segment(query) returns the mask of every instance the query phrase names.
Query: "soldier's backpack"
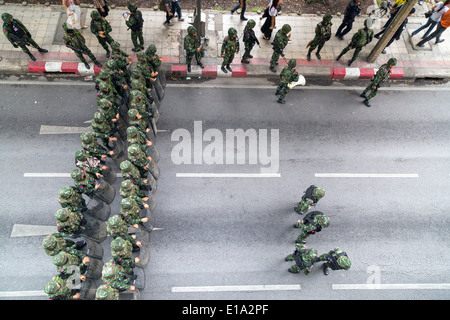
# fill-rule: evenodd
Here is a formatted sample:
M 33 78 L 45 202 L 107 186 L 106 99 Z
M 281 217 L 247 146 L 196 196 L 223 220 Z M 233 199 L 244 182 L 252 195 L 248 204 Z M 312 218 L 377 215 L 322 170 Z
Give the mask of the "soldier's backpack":
M 135 14 L 135 18 L 137 22 L 136 24 L 129 28 L 133 31 L 137 31 L 140 30 L 143 26 L 144 18 L 143 20 L 142 14 L 138 9 Z

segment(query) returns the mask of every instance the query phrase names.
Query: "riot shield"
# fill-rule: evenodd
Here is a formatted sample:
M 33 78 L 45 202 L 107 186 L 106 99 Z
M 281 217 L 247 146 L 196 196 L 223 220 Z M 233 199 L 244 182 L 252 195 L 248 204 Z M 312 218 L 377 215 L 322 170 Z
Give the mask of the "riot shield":
M 157 183 L 155 179 L 154 179 L 152 175 L 148 175 L 150 176 L 146 177 L 147 181 L 147 185 L 144 187 L 140 187 L 145 191 L 150 191 L 153 195 L 156 192 L 157 188 Z
M 155 81 L 153 82 L 152 83 L 152 87 L 155 88 L 157 94 L 160 101 L 162 101 L 164 97 L 165 93 L 165 90 L 160 81 L 160 77 L 157 76 Z
M 142 208 L 140 212 L 140 217 L 143 218 L 148 217 L 149 219 L 148 214 L 148 210 L 144 208 Z
M 136 235 L 136 241 L 140 241 L 142 245 L 143 246 L 147 246 L 149 243 L 150 239 L 150 235 L 146 228 L 141 228 L 143 227 L 137 228 L 137 229 L 132 226 L 130 226 L 128 230 L 128 234 L 132 235 L 132 234 Z
M 156 107 L 156 109 L 159 109 L 161 104 L 161 102 L 157 93 L 154 85 L 152 83 L 152 87 L 150 93 L 150 94 L 154 101 L 154 103 Z
M 87 269 L 85 273 L 83 274 L 87 277 L 85 278 L 94 279 L 100 279 L 102 274 L 103 265 L 103 261 L 100 259 L 93 258 L 89 257 L 90 261 L 87 265 Z
M 127 140 L 127 135 L 126 130 L 128 126 L 127 125 L 125 121 L 120 117 L 118 121 L 116 122 L 117 124 L 118 136 L 114 135 L 114 136 L 118 138 L 118 141 L 120 136 L 120 140 L 125 141 Z
M 120 163 L 128 159 L 127 154 L 126 147 L 124 142 L 125 141 L 119 138 L 121 137 L 116 136 L 117 140 L 113 142 L 113 146 L 112 150 L 114 153 L 111 157 L 118 167 L 120 167 Z
M 135 286 L 137 289 L 141 289 L 141 290 L 145 288 L 145 274 L 143 269 L 139 267 L 134 267 L 133 270 L 134 274 L 137 275 L 137 279 L 133 280 L 131 284 Z
M 158 70 L 157 69 L 158 73 L 157 77 L 159 80 L 163 88 L 165 88 L 167 83 L 166 78 L 165 72 L 161 69 L 163 68 L 161 66 Z
M 132 254 L 132 258 L 133 262 L 136 257 L 137 257 L 141 260 L 136 264 L 137 267 L 146 268 L 144 267 L 148 264 L 150 255 L 148 249 L 144 246 L 142 246 L 138 252 L 133 252 Z
M 81 285 L 81 290 L 79 291 L 80 297 L 79 299 L 82 300 L 91 300 L 95 299 L 96 290 L 97 290 L 96 286 L 94 281 L 89 279 L 84 280 L 86 281 L 81 282 L 80 287 Z
M 149 166 L 149 170 L 151 174 L 155 179 L 155 180 L 159 180 L 158 179 L 160 175 L 160 170 L 157 164 L 152 160 L 151 159 Z
M 94 193 L 94 197 L 96 197 L 105 202 L 109 204 L 114 200 L 115 196 L 115 190 L 113 186 L 109 184 L 106 180 L 102 178 L 98 178 L 96 182 L 100 184 L 100 188 L 96 189 Z
M 123 103 L 119 105 L 119 113 L 120 119 L 121 119 L 125 122 L 128 127 L 129 123 L 128 108 L 128 105 L 124 103 Z
M 101 175 L 102 173 L 103 178 L 110 184 L 113 185 L 116 180 L 117 176 L 115 170 L 110 166 L 109 165 L 107 170 L 102 170 Z
M 156 163 L 158 163 L 160 159 L 160 155 L 158 150 L 152 142 L 152 145 L 147 147 L 147 149 L 151 157 L 155 162 Z
M 137 289 L 133 290 L 135 291 L 128 290 L 120 292 L 119 293 L 119 300 L 140 300 L 140 291 Z
M 153 196 L 149 194 L 148 196 L 147 194 L 148 199 L 147 203 L 149 207 L 148 209 L 152 214 L 156 208 L 156 202 Z
M 88 203 L 87 206 L 87 211 L 84 212 L 84 214 L 88 214 L 90 216 L 98 219 L 102 221 L 106 221 L 109 217 L 111 212 L 111 208 L 109 204 L 106 203 L 95 198 L 91 198 Z
M 85 240 L 87 244 L 80 249 L 79 250 L 84 254 L 82 255 L 87 256 L 90 258 L 103 259 L 103 249 L 102 245 L 88 238 L 82 236 L 75 239 L 73 239 L 77 241 L 81 240 Z
M 107 235 L 107 226 L 105 222 L 101 221 L 98 219 L 88 216 L 86 216 L 86 223 L 82 226 L 80 226 L 80 232 L 79 236 L 88 238 L 99 243 L 103 242 L 105 239 Z

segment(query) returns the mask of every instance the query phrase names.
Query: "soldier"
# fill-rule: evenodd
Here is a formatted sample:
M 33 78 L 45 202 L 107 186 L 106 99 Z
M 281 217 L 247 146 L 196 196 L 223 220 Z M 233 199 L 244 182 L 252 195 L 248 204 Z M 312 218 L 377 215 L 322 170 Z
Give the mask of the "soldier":
M 86 273 L 88 265 L 87 265 L 90 261 L 89 256 L 82 257 L 81 251 L 76 254 L 70 253 L 62 251 L 56 255 L 52 257 L 52 262 L 56 267 L 57 272 L 59 272 L 59 276 L 63 279 L 68 278 L 75 273 L 75 267 L 79 272 L 81 282 L 86 280 L 85 272 Z
M 111 45 L 114 41 L 112 37 L 108 34 L 113 30 L 107 20 L 102 18 L 102 17 L 98 11 L 92 11 L 90 15 L 92 19 L 90 25 L 90 29 L 92 33 L 96 36 L 100 44 L 106 51 L 106 57 L 110 59 L 110 51 L 108 45 Z
M 297 206 L 293 209 L 298 213 L 301 214 L 305 213 L 321 199 L 325 194 L 325 190 L 322 188 L 316 187 L 315 185 L 311 185 L 305 192 Z
M 120 93 L 121 97 L 125 97 L 126 95 L 126 91 L 128 87 L 126 79 L 123 75 L 123 71 L 122 70 L 118 68 L 117 63 L 115 59 L 110 59 L 112 60 L 108 60 L 105 64 L 105 67 L 100 71 L 105 70 L 106 71 L 111 80 L 111 84 L 115 87 L 116 91 Z
M 113 104 L 110 100 L 103 98 L 99 99 L 97 99 L 97 102 L 98 106 L 97 111 L 103 114 L 107 121 L 110 121 L 116 124 L 120 117 L 120 116 L 118 112 L 117 106 Z M 95 135 L 92 131 L 90 134 L 95 138 Z
M 109 71 L 110 70 L 106 69 L 106 65 L 105 63 L 105 67 L 100 70 L 98 75 L 95 79 L 94 81 L 95 83 L 95 88 L 98 92 L 100 90 L 99 88 L 99 84 L 102 82 L 104 82 L 110 85 L 113 89 L 113 93 L 118 99 L 122 99 L 122 97 L 119 93 L 117 89 L 110 76 Z
M 277 102 L 282 104 L 286 104 L 284 99 L 287 94 L 289 90 L 288 84 L 294 81 L 295 82 L 299 80 L 299 75 L 296 69 L 295 70 L 296 64 L 296 60 L 294 59 L 290 59 L 288 63 L 288 66 L 284 67 L 280 75 L 280 82 L 277 88 L 275 95 L 280 95 L 280 96 Z
M 397 58 L 390 58 L 387 63 L 382 65 L 372 79 L 371 82 L 361 94 L 360 96 L 365 99 L 363 102 L 367 107 L 371 107 L 369 100 L 376 96 L 378 88 L 388 79 L 393 67 L 397 64 Z M 369 92 L 369 95 L 366 94 Z
M 107 151 L 107 149 L 99 144 L 93 132 L 87 132 L 85 133 L 84 133 L 80 136 L 82 148 L 88 152 L 91 155 L 98 158 L 103 158 L 101 159 L 105 160 L 107 155 L 114 155 L 114 151 Z
M 293 254 L 288 255 L 285 259 L 285 261 L 295 261 L 296 263 L 288 269 L 289 272 L 294 273 L 298 273 L 302 270 L 305 275 L 308 275 L 311 271 L 318 254 L 315 249 L 306 249 L 306 246 L 303 244 L 296 244 L 296 248 Z
M 280 56 L 284 57 L 283 49 L 287 46 L 291 35 L 288 33 L 291 31 L 291 27 L 289 24 L 285 24 L 276 34 L 273 42 L 272 43 L 273 49 L 273 53 L 270 61 L 270 65 L 269 69 L 273 72 L 275 73 L 276 72 L 275 65 L 279 64 L 278 63 L 278 60 Z
M 335 248 L 335 249 L 323 254 L 316 258 L 315 262 L 324 261 L 323 267 L 323 271 L 325 275 L 329 274 L 328 268 L 331 268 L 333 270 L 347 270 L 351 267 L 351 262 L 346 253 L 339 248 Z
M 319 211 L 314 211 L 309 213 L 305 216 L 303 220 L 298 220 L 296 224 L 294 224 L 294 228 L 300 228 L 301 232 L 297 238 L 296 243 L 306 243 L 305 239 L 310 235 L 319 232 L 324 228 L 328 227 L 330 223 L 330 218 Z
M 364 28 L 358 30 L 358 32 L 354 34 L 349 45 L 343 49 L 336 59 L 337 61 L 347 52 L 352 49 L 355 49 L 353 56 L 348 62 L 349 67 L 356 59 L 361 49 L 372 41 L 374 32 L 371 28 L 373 20 L 369 18 L 364 21 Z
M 119 265 L 115 263 L 112 260 L 107 262 L 103 265 L 102 274 L 102 279 L 103 283 L 107 285 L 111 288 L 115 289 L 119 291 L 124 291 L 129 289 L 131 291 L 135 291 L 135 286 L 129 284 L 138 277 L 135 275 L 126 275 L 123 268 Z
M 98 111 L 94 113 L 94 118 L 91 126 L 94 132 L 94 136 L 101 139 L 104 146 L 110 149 L 109 142 L 117 141 L 117 138 L 112 136 L 118 131 L 116 123 L 107 119 L 104 113 Z
M 86 69 L 90 69 L 89 65 L 86 61 L 83 55 L 84 54 L 88 55 L 91 60 L 99 67 L 102 67 L 102 64 L 98 62 L 96 58 L 86 45 L 85 43 L 85 39 L 79 31 L 68 27 L 67 23 L 64 23 L 62 26 L 65 32 L 63 39 L 63 41 L 68 48 L 72 49 L 77 56 L 80 60 L 85 65 Z
M 72 211 L 78 212 L 79 211 L 83 212 L 87 210 L 86 203 L 84 199 L 81 194 L 76 187 L 72 186 L 65 186 L 59 190 L 58 195 L 58 201 L 62 208 L 67 208 Z
M 325 14 L 322 21 L 318 23 L 315 29 L 315 36 L 313 40 L 306 46 L 310 48 L 309 49 L 307 55 L 307 60 L 310 61 L 311 59 L 311 53 L 317 46 L 316 56 L 320 61 L 321 57 L 319 53 L 323 46 L 324 46 L 325 42 L 329 40 L 331 36 L 331 30 L 332 22 L 331 24 L 332 16 L 329 14 Z
M 138 168 L 140 172 L 141 176 L 146 176 L 150 167 L 150 165 L 151 157 L 147 156 L 146 155 L 137 144 L 134 144 L 129 146 L 127 150 L 128 152 L 128 160 Z
M 116 289 L 109 286 L 105 284 L 101 285 L 97 288 L 95 296 L 95 300 L 119 300 L 119 291 Z
M 72 237 L 70 236 L 78 234 L 81 232 L 80 228 L 86 221 L 84 217 L 81 212 L 76 212 L 72 211 L 67 208 L 63 208 L 56 211 L 55 216 L 57 229 L 59 233 L 63 236 L 68 237 Z
M 120 194 L 122 198 L 131 198 L 137 202 L 141 208 L 149 209 L 149 205 L 146 203 L 149 199 L 142 190 L 140 190 L 138 186 L 134 184 L 129 180 L 126 180 L 122 181 L 120 186 L 119 193 Z
M 133 248 L 133 252 L 139 251 L 141 246 L 142 245 L 140 241 L 136 241 L 136 234 L 129 235 L 128 230 L 129 228 L 126 222 L 122 217 L 122 215 L 114 215 L 108 219 L 107 226 L 107 231 L 110 236 L 114 239 L 120 237 L 128 241 L 132 244 Z
M 228 31 L 228 36 L 224 38 L 221 49 L 221 57 L 223 57 L 224 58 L 222 63 L 221 70 L 225 73 L 229 72 L 228 71 L 232 72 L 230 65 L 233 61 L 235 54 L 239 54 L 239 42 L 237 36 L 237 32 L 235 28 L 229 28 Z
M 39 52 L 44 53 L 48 52 L 48 50 L 42 48 L 32 39 L 31 35 L 27 29 L 19 20 L 14 18 L 11 14 L 7 13 L 2 13 L 3 27 L 3 32 L 6 37 L 15 48 L 20 47 L 22 51 L 29 55 L 32 61 L 36 61 L 36 59 L 27 48 L 27 45 L 30 45 L 39 50 Z
M 147 139 L 147 137 L 144 132 L 140 131 L 137 127 L 131 126 L 130 125 L 127 129 L 127 141 L 128 145 L 136 144 L 140 146 L 143 152 L 144 151 L 148 157 L 150 155 L 147 150 L 147 147 L 153 146 L 151 141 Z
M 119 265 L 123 267 L 126 274 L 130 275 L 134 275 L 133 269 L 136 264 L 140 262 L 140 260 L 137 256 L 135 259 L 132 259 L 132 254 L 133 248 L 131 242 L 120 237 L 116 237 L 111 243 L 111 249 L 112 261 Z
M 137 61 L 136 68 L 141 74 L 141 75 L 145 81 L 146 86 L 147 88 L 151 88 L 152 86 L 152 82 L 156 81 L 156 77 L 158 73 L 152 70 L 147 62 L 145 53 L 140 51 L 137 55 Z
M 116 62 L 117 68 L 121 71 L 122 75 L 127 83 L 128 84 L 130 84 L 130 74 L 128 70 L 128 66 L 132 64 L 132 57 L 120 49 L 120 45 L 118 42 L 114 41 L 111 45 L 112 51 L 112 59 Z
M 78 168 L 73 170 L 72 169 L 71 176 L 74 181 L 75 186 L 79 191 L 80 192 L 85 194 L 90 197 L 92 197 L 94 193 L 100 186 L 101 185 L 96 182 L 96 180 L 95 176 L 82 170 Z
M 143 26 L 144 19 L 143 19 L 141 11 L 137 10 L 137 5 L 134 3 L 129 3 L 127 8 L 131 11 L 126 13 L 130 14 L 128 21 L 124 18 L 126 20 L 126 24 L 131 30 L 131 37 L 134 48 L 131 50 L 137 52 L 144 49 L 144 42 L 142 30 Z M 138 42 L 139 39 L 139 44 Z
M 150 190 L 154 193 L 156 190 L 156 183 L 155 179 L 151 176 L 147 179 L 143 178 L 140 173 L 139 169 L 128 160 L 127 160 L 120 163 L 120 167 L 123 179 L 129 179 L 133 184 L 137 185 L 141 189 L 146 190 Z
M 196 28 L 193 26 L 189 26 L 187 29 L 188 34 L 184 37 L 184 49 L 186 52 L 186 56 L 187 72 L 191 72 L 191 61 L 193 57 L 195 57 L 198 65 L 202 68 L 205 66 L 201 62 L 201 46 L 200 37 L 198 36 Z
M 256 44 L 260 45 L 259 41 L 257 38 L 253 29 L 255 27 L 256 23 L 253 19 L 249 19 L 247 23 L 245 29 L 244 27 L 243 36 L 243 40 L 245 48 L 245 50 L 241 60 L 241 62 L 246 64 L 251 63 L 246 59 L 250 58 L 254 57 L 250 54 L 255 44 Z
M 63 279 L 58 275 L 55 276 L 45 285 L 44 290 L 50 300 L 68 300 L 79 299 L 80 295 L 79 293 L 80 289 L 73 289 L 73 286 L 69 285 L 67 282 L 68 279 Z
M 123 198 L 121 201 L 120 206 L 121 204 L 121 209 L 120 214 L 124 220 L 128 225 L 132 225 L 133 227 L 137 229 L 139 227 L 139 223 L 143 223 L 148 221 L 148 217 L 141 218 L 140 215 L 141 209 L 136 201 L 131 198 Z
M 162 62 L 159 56 L 159 55 L 156 54 L 157 50 L 156 46 L 152 44 L 150 44 L 145 52 L 146 56 L 146 59 L 152 70 L 155 71 L 159 70 L 160 67 Z
M 50 256 L 54 256 L 60 252 L 63 251 L 71 253 L 80 249 L 86 245 L 86 241 L 83 239 L 76 241 L 70 240 L 72 239 L 65 238 L 59 233 L 55 233 L 49 235 L 44 238 L 42 242 L 42 246 L 46 254 Z
M 109 167 L 101 164 L 101 160 L 95 157 L 90 156 L 90 154 L 84 150 L 79 150 L 75 152 L 75 163 L 76 167 L 81 169 L 89 173 L 94 174 L 98 178 L 102 177 L 102 172 L 106 170 L 108 170 Z

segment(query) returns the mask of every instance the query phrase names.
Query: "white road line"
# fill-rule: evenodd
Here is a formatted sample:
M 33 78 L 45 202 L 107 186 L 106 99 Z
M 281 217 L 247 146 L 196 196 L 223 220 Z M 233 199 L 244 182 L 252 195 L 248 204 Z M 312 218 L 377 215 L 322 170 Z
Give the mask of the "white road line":
M 24 173 L 24 175 L 23 176 L 27 178 L 70 178 L 70 173 Z M 122 177 L 122 174 L 120 173 L 116 173 L 116 177 Z
M 204 286 L 182 287 L 172 287 L 172 292 L 177 293 L 186 293 L 207 292 L 221 292 L 244 291 L 274 291 L 297 290 L 301 290 L 300 285 L 240 285 L 236 286 Z
M 411 284 L 333 284 L 332 287 L 333 290 L 450 290 L 450 283 L 438 283 L 434 284 L 430 283 L 422 283 L 416 284 Z
M 34 225 L 14 224 L 11 233 L 10 237 L 20 237 L 39 236 L 52 234 L 58 232 L 56 225 L 50 226 Z
M 79 127 L 59 126 L 55 126 L 41 125 L 39 134 L 80 134 L 91 131 L 92 130 L 91 126 L 87 127 Z
M 324 178 L 416 178 L 420 177 L 416 173 L 412 174 L 383 174 L 363 173 L 315 173 L 315 177 Z
M 41 296 L 47 296 L 47 294 L 42 290 L 37 290 L 33 291 L 1 291 L 0 294 L 0 298 L 15 297 L 22 297 Z
M 281 173 L 256 173 L 252 174 L 238 173 L 176 173 L 176 177 L 183 178 L 277 178 L 281 177 Z

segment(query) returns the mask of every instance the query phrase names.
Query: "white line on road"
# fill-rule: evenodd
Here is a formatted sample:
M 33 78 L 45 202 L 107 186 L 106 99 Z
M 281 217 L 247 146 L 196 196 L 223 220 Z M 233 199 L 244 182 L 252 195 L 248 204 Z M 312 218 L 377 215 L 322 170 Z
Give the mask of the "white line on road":
M 203 286 L 181 287 L 172 287 L 172 292 L 181 293 L 209 292 L 219 292 L 242 291 L 273 291 L 296 290 L 301 290 L 300 285 L 238 285 L 236 286 Z
M 315 173 L 315 177 L 324 178 L 416 178 L 420 177 L 416 173 L 412 174 L 383 174 L 363 173 Z
M 331 289 L 338 290 L 450 290 L 450 283 L 438 283 L 434 284 L 430 283 L 424 283 L 416 284 L 411 284 L 333 284 Z
M 281 177 L 281 174 L 277 173 L 255 173 L 251 174 L 239 173 L 176 173 L 176 177 L 183 178 L 277 178 Z
M 24 173 L 24 175 L 23 176 L 27 178 L 70 178 L 70 173 Z M 116 173 L 116 177 L 122 177 L 122 174 L 120 173 Z
M 88 132 L 92 130 L 91 126 L 87 127 L 79 127 L 61 126 L 57 126 L 41 125 L 39 134 L 80 134 Z
M 22 297 L 41 296 L 47 296 L 47 294 L 42 290 L 37 290 L 33 291 L 4 291 L 0 292 L 0 298 L 15 297 Z
M 18 237 L 39 236 L 52 234 L 58 232 L 56 225 L 50 226 L 34 225 L 14 224 L 11 233 L 10 237 Z

